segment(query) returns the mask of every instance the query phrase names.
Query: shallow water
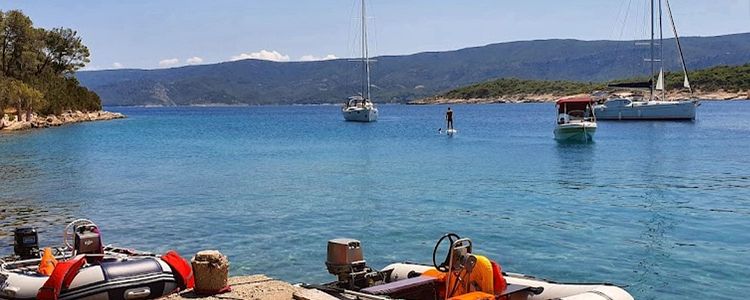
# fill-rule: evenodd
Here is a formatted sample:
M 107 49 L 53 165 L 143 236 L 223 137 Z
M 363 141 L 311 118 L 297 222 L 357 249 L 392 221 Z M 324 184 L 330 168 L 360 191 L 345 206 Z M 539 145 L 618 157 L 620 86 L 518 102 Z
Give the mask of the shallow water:
M 327 239 L 345 236 L 362 240 L 368 263 L 377 268 L 394 261 L 430 262 L 433 244 L 443 232 L 453 231 L 474 239 L 475 251 L 499 260 L 506 271 L 521 272 L 562 281 L 608 281 L 623 285 L 639 299 L 731 298 L 748 293 L 750 282 L 750 106 L 749 102 L 704 102 L 696 122 L 601 122 L 593 144 L 558 144 L 552 139 L 554 108 L 547 104 L 453 106 L 458 134 L 451 138 L 437 133 L 445 106 L 380 106 L 381 120 L 372 124 L 344 123 L 336 106 L 282 106 L 227 108 L 109 108 L 130 115 L 127 119 L 0 135 L 0 254 L 11 253 L 11 229 L 26 223 L 39 228 L 43 242 L 58 243 L 65 222 L 80 216 L 93 219 L 103 229 L 105 242 L 159 252 L 174 248 L 187 255 L 201 249 L 216 248 L 229 255 L 233 274 L 264 273 L 290 281 L 314 282 L 332 280 L 324 266 Z

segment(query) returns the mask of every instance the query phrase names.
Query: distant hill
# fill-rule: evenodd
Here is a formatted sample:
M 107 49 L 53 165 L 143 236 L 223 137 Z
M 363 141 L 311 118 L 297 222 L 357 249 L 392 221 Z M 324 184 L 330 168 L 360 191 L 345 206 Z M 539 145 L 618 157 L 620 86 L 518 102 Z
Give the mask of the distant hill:
M 442 93 L 458 87 L 497 78 L 511 77 L 523 79 L 601 82 L 647 74 L 642 58 L 648 55 L 648 47 L 640 46 L 633 41 L 588 41 L 555 39 L 504 43 L 444 52 L 428 52 L 402 56 L 382 56 L 373 65 L 373 95 L 375 102 L 403 102 Z M 82 84 L 98 93 L 106 105 L 184 105 L 217 103 L 228 104 L 282 104 L 305 103 L 337 103 L 359 90 L 361 78 L 357 63 L 339 60 L 312 62 L 278 62 L 246 60 L 216 64 L 152 70 L 128 69 L 78 72 L 76 76 Z M 681 39 L 689 69 L 700 69 L 720 65 L 741 65 L 750 62 L 750 33 L 711 37 L 687 37 Z M 665 40 L 665 52 L 674 58 L 664 59 L 668 70 L 678 70 L 674 40 Z
M 436 96 L 416 100 L 411 103 L 416 104 L 455 103 L 488 103 L 505 100 L 518 101 L 553 101 L 559 97 L 581 94 L 587 94 L 597 90 L 607 90 L 607 84 L 603 82 L 595 82 L 535 80 L 530 80 L 511 78 L 501 78 L 457 88 Z M 689 72 L 693 89 L 701 99 L 713 99 L 725 97 L 745 99 L 750 91 L 750 63 L 740 66 L 719 66 Z M 687 91 L 683 87 L 683 75 L 681 71 L 665 73 L 666 88 L 670 95 L 689 96 Z M 616 80 L 620 82 L 637 81 L 647 81 L 647 77 Z

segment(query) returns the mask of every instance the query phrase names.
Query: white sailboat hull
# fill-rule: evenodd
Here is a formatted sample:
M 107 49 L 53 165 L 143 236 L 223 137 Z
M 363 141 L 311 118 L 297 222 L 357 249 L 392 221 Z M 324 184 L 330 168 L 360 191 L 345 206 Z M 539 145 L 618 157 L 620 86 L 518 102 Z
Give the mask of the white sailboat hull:
M 696 115 L 696 110 L 697 102 L 686 100 L 684 101 L 663 101 L 633 102 L 628 105 L 618 106 L 611 106 L 606 103 L 604 104 L 595 106 L 595 112 L 597 119 L 602 120 L 694 120 Z
M 341 110 L 346 121 L 359 122 L 372 122 L 377 121 L 378 117 L 378 109 L 374 107 L 349 107 Z
M 555 139 L 559 141 L 580 142 L 585 142 L 592 141 L 597 128 L 596 123 L 592 122 L 578 122 L 574 123 L 559 124 L 554 131 Z

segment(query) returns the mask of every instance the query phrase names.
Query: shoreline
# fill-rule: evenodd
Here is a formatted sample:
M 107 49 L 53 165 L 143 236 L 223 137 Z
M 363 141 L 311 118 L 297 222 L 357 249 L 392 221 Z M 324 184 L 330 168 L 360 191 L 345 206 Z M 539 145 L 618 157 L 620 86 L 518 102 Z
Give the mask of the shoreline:
M 255 274 L 251 275 L 247 275 L 229 276 L 228 283 L 231 288 L 230 292 L 223 294 L 202 296 L 197 294 L 191 289 L 166 296 L 161 299 L 168 300 L 191 299 L 270 299 L 289 300 L 301 298 L 299 296 L 295 297 L 295 294 L 303 293 L 305 289 L 295 286 L 291 283 L 262 274 Z
M 26 120 L 25 114 L 19 121 L 15 115 L 4 114 L 0 121 L 0 132 L 11 131 L 18 131 L 39 128 L 47 128 L 82 122 L 101 121 L 126 118 L 125 114 L 100 110 L 92 112 L 71 111 L 57 115 L 40 116 L 36 114 L 32 115 L 31 120 Z
M 420 99 L 407 102 L 410 105 L 423 105 L 446 104 L 491 104 L 514 103 L 552 103 L 561 98 L 575 95 L 534 94 L 520 94 L 518 95 L 510 95 L 499 98 L 481 98 L 461 99 L 437 97 Z M 712 92 L 697 92 L 693 93 L 692 97 L 703 101 L 717 101 L 750 100 L 750 91 L 733 92 L 717 91 Z M 667 98 L 678 99 L 688 99 L 692 96 L 688 93 L 670 92 Z

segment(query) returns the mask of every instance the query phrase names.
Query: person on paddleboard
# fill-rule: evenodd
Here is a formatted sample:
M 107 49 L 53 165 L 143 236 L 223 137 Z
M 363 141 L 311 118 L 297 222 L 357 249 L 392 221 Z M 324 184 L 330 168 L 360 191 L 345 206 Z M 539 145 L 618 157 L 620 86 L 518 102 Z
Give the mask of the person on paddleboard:
M 453 112 L 449 106 L 446 113 L 447 129 L 448 130 L 454 129 L 453 128 Z

